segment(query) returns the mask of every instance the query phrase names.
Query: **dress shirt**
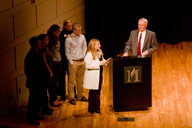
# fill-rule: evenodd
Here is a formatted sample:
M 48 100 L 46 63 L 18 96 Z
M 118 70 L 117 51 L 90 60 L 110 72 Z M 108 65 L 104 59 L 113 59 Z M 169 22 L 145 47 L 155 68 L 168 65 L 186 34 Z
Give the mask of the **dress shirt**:
M 84 35 L 80 34 L 82 35 L 76 36 L 73 32 L 72 35 L 73 36 L 66 38 L 65 43 L 65 53 L 70 64 L 73 64 L 74 63 L 73 60 L 79 60 L 84 59 L 86 50 L 87 50 L 87 43 L 85 38 Z

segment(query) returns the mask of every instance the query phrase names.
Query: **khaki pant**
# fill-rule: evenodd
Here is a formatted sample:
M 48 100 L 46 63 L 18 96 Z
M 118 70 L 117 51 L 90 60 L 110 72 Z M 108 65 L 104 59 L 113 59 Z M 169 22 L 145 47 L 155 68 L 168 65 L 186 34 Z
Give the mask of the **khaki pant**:
M 74 99 L 74 86 L 76 86 L 77 90 L 77 97 L 79 100 L 84 96 L 83 85 L 84 79 L 85 69 L 85 65 L 84 61 L 73 61 L 74 63 L 72 66 L 69 62 L 69 100 Z

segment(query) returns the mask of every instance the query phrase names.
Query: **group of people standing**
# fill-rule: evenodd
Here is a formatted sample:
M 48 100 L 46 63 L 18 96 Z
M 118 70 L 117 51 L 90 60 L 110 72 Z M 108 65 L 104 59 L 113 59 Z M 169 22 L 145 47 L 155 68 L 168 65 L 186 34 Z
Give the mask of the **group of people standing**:
M 24 63 L 24 70 L 26 77 L 26 85 L 29 89 L 29 96 L 27 114 L 27 122 L 30 124 L 37 125 L 41 124 L 38 121 L 46 118 L 42 115 L 52 115 L 54 110 L 50 107 L 58 107 L 62 105 L 61 103 L 57 102 L 57 96 L 61 96 L 61 100 L 66 101 L 66 95 L 65 78 L 67 72 L 69 77 L 68 81 L 69 103 L 76 106 L 76 100 L 81 101 L 87 102 L 88 100 L 84 95 L 83 87 L 89 89 L 89 102 L 88 111 L 92 114 L 95 112 L 100 113 L 100 95 L 102 76 L 102 65 L 104 65 L 106 60 L 103 58 L 103 54 L 100 48 L 101 47 L 100 43 L 98 39 L 91 39 L 88 45 L 84 35 L 81 32 L 81 25 L 78 23 L 73 23 L 69 20 L 65 20 L 63 24 L 63 28 L 60 32 L 60 27 L 56 24 L 51 25 L 46 34 L 41 34 L 37 36 L 34 36 L 29 39 L 29 43 L 31 47 L 25 58 Z
M 99 40 L 94 38 L 90 40 L 88 46 L 85 36 L 81 32 L 81 25 L 77 23 L 72 24 L 70 20 L 65 20 L 63 24 L 63 28 L 60 33 L 60 26 L 53 24 L 48 30 L 46 34 L 41 34 L 38 36 L 30 37 L 29 42 L 31 48 L 27 54 L 24 63 L 24 69 L 26 77 L 26 85 L 29 89 L 29 95 L 27 115 L 27 120 L 29 124 L 39 125 L 38 120 L 45 119 L 40 113 L 44 115 L 51 115 L 54 110 L 49 107 L 52 106 L 57 107 L 63 105 L 56 102 L 58 95 L 61 96 L 61 100 L 66 101 L 65 76 L 67 71 L 69 77 L 68 82 L 68 90 L 69 94 L 68 98 L 70 104 L 75 105 L 77 100 L 80 101 L 88 102 L 88 112 L 91 114 L 100 113 L 100 96 L 102 80 L 103 65 L 109 63 L 110 59 L 105 60 L 101 49 L 101 45 Z M 150 55 L 158 49 L 158 45 L 156 36 L 155 32 L 146 29 L 148 24 L 148 20 L 144 18 L 138 19 L 138 29 L 131 31 L 128 41 L 126 42 L 123 56 L 133 55 L 134 56 L 143 56 Z M 84 95 L 83 88 L 89 89 L 89 95 L 88 100 Z

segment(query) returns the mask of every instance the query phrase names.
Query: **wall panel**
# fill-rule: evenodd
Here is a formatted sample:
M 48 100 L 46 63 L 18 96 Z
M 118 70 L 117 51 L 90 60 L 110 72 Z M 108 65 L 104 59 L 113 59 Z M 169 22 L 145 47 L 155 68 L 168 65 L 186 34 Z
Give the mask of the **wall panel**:
M 12 0 L 0 0 L 0 12 L 7 10 L 11 8 L 12 8 Z
M 75 7 L 74 0 L 69 0 L 71 1 L 67 0 L 57 0 L 57 15 L 59 16 L 63 14 L 71 9 Z
M 30 46 L 28 42 L 27 42 L 25 43 L 24 43 L 16 47 L 16 67 L 17 69 L 24 66 L 24 60 L 26 55 L 30 48 Z
M 13 0 L 13 5 L 16 6 L 28 1 L 31 1 L 29 0 Z
M 26 33 L 31 31 L 36 28 L 36 11 L 34 5 L 33 7 L 26 9 L 20 12 L 15 15 L 15 36 L 18 37 L 24 35 L 22 34 L 26 34 Z
M 38 26 L 42 25 L 42 24 L 46 23 L 52 19 L 56 18 L 56 0 L 50 0 L 46 1 L 41 3 L 42 4 L 37 5 L 37 20 Z
M 8 42 L 12 41 L 14 37 L 13 22 L 13 16 L 10 15 L 6 16 L 4 15 L 0 17 L 0 46 L 3 45 Z
M 7 114 L 6 113 L 11 111 L 14 110 L 15 106 L 16 108 L 17 100 L 17 94 L 16 87 L 17 89 L 16 83 L 16 79 L 9 81 L 7 84 L 3 85 L 0 86 L 1 93 L 0 94 L 0 100 L 1 104 L 0 109 L 1 107 L 0 112 L 1 115 Z
M 0 59 L 1 60 L 0 65 L 1 69 L 0 67 L 0 78 L 3 77 L 4 77 L 9 74 L 15 71 L 15 58 L 14 49 L 9 49 L 11 50 L 8 50 L 4 53 L 1 54 Z
M 25 74 L 20 75 L 22 76 L 18 76 L 17 81 L 18 89 L 17 87 L 18 97 L 18 104 L 20 104 L 21 103 L 22 104 L 23 100 L 24 102 L 27 98 L 28 100 L 28 94 L 29 96 L 28 92 L 28 88 L 26 86 L 26 78 Z

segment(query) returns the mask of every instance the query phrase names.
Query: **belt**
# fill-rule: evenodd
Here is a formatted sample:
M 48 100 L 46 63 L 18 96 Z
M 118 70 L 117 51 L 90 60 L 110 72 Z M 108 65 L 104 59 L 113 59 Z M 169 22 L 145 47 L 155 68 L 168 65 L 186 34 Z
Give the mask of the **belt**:
M 100 69 L 88 69 L 88 71 L 91 71 L 98 70 Z
M 75 61 L 84 61 L 84 59 L 79 59 L 77 60 L 72 60 Z

